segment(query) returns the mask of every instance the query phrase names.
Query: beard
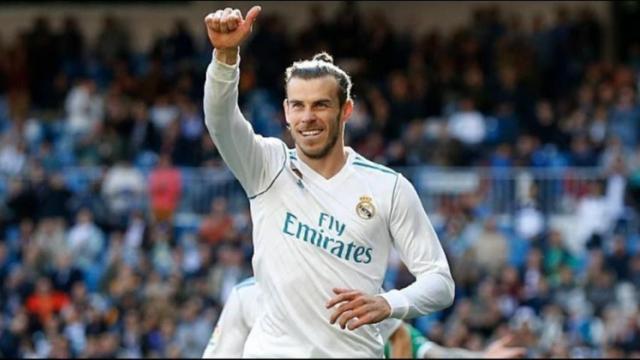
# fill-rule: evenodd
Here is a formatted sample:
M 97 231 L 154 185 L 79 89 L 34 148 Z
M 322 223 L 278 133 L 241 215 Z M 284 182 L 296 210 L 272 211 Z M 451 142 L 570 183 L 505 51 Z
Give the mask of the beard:
M 340 116 L 339 114 L 333 125 L 330 129 L 326 143 L 319 150 L 315 151 L 306 151 L 301 145 L 299 148 L 303 154 L 309 158 L 314 159 L 321 159 L 327 156 L 332 149 L 336 144 L 338 140 L 340 133 Z M 291 129 L 292 133 L 295 130 Z

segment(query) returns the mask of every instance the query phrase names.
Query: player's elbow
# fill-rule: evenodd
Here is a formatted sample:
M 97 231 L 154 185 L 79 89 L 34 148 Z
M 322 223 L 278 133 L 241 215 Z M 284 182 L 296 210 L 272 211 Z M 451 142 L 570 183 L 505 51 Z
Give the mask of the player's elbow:
M 204 123 L 210 132 L 218 130 L 222 127 L 228 126 L 228 119 L 232 118 L 235 107 L 235 103 L 224 96 L 224 94 L 214 93 L 213 90 L 207 89 L 206 88 L 203 100 Z
M 415 316 L 427 314 L 443 310 L 451 306 L 454 301 L 455 289 L 453 280 L 449 274 L 440 272 L 432 273 L 427 277 L 420 280 L 420 282 L 424 285 L 414 289 L 421 292 L 420 298 L 422 298 L 422 306 L 418 307 L 418 312 Z
M 444 276 L 445 280 L 446 294 L 444 300 L 445 305 L 444 305 L 443 309 L 445 309 L 453 305 L 455 298 L 455 284 L 453 279 L 449 273 L 448 276 Z
M 224 121 L 226 117 L 230 117 L 231 116 L 216 109 L 209 109 L 205 108 L 205 115 L 204 119 L 205 125 L 208 131 L 214 142 L 217 146 L 217 140 L 222 136 L 229 131 L 229 126 L 228 121 Z
M 444 274 L 440 273 L 441 284 L 438 299 L 438 310 L 442 310 L 449 307 L 453 304 L 455 297 L 455 285 L 450 273 Z

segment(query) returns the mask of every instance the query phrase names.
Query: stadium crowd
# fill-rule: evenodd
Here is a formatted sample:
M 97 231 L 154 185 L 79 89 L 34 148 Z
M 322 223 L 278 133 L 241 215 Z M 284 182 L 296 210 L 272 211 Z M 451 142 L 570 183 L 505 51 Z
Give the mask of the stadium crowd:
M 411 321 L 432 341 L 448 346 L 481 350 L 489 341 L 511 331 L 529 351 L 527 357 L 640 356 L 640 253 L 638 229 L 633 215 L 640 207 L 640 46 L 631 47 L 627 61 L 614 63 L 603 59 L 603 26 L 588 8 L 574 11 L 560 7 L 552 24 L 537 14 L 528 19 L 501 12 L 499 6 L 478 6 L 468 24 L 450 33 L 432 31 L 420 34 L 395 30 L 383 12 L 362 13 L 354 2 L 344 2 L 338 15 L 326 14 L 321 4 L 309 5 L 309 24 L 299 32 L 287 32 L 285 18 L 265 12 L 241 56 L 240 105 L 258 133 L 288 139 L 281 108 L 284 69 L 293 61 L 325 49 L 353 76 L 356 110 L 347 127 L 347 143 L 365 157 L 395 168 L 417 165 L 550 168 L 596 167 L 606 174 L 604 182 L 593 181 L 580 193 L 578 240 L 571 242 L 536 203 L 536 188 L 506 223 L 485 208 L 481 193 L 464 194 L 442 202 L 430 216 L 446 252 L 456 284 L 456 303 L 445 311 Z M 47 17 L 38 17 L 30 29 L 0 46 L 0 357 L 200 357 L 231 288 L 251 273 L 251 225 L 247 207 L 234 208 L 225 197 L 206 199 L 211 208 L 192 212 L 202 215 L 193 227 L 178 227 L 175 221 L 184 188 L 190 186 L 182 171 L 193 166 L 221 172 L 225 167 L 204 127 L 201 103 L 205 70 L 212 54 L 204 33 L 192 34 L 183 20 L 177 20 L 168 36 L 158 36 L 152 47 L 141 52 L 131 47 L 132 26 L 109 14 L 94 42 L 89 43 L 74 17 L 67 17 L 56 31 Z M 393 255 L 384 287 L 402 287 L 411 282 L 411 275 Z M 67 175 L 78 168 L 93 174 L 86 182 L 75 181 Z

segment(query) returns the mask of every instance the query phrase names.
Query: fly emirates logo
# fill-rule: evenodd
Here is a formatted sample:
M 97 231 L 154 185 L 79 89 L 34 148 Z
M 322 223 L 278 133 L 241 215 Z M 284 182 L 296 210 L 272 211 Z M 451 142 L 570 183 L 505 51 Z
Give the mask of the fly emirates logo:
M 319 248 L 329 252 L 333 255 L 345 260 L 360 263 L 367 264 L 371 262 L 373 249 L 369 247 L 359 246 L 352 241 L 347 243 L 338 238 L 344 234 L 346 226 L 331 215 L 324 213 L 320 213 L 317 227 L 302 223 L 298 219 L 294 214 L 287 211 L 282 231 L 286 234 L 294 237 L 299 240 L 307 242 Z M 337 234 L 334 239 L 329 233 L 333 233 Z

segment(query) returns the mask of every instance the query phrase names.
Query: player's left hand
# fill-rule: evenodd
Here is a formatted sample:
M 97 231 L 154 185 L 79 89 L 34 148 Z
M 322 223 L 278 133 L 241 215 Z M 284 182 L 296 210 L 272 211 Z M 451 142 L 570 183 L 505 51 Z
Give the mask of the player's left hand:
M 365 324 L 371 324 L 379 322 L 390 316 L 391 312 L 391 307 L 383 297 L 375 295 L 368 295 L 358 290 L 339 288 L 334 288 L 333 292 L 337 295 L 327 302 L 326 308 L 330 309 L 336 305 L 340 304 L 330 318 L 330 323 L 334 324 L 337 320 L 343 330 L 346 326 L 350 330 L 354 330 Z M 353 318 L 355 321 L 350 322 Z
M 495 341 L 488 345 L 487 349 L 484 351 L 483 358 L 521 358 L 525 356 L 527 349 L 523 347 L 513 347 L 508 345 L 515 339 L 512 335 L 507 335 Z

